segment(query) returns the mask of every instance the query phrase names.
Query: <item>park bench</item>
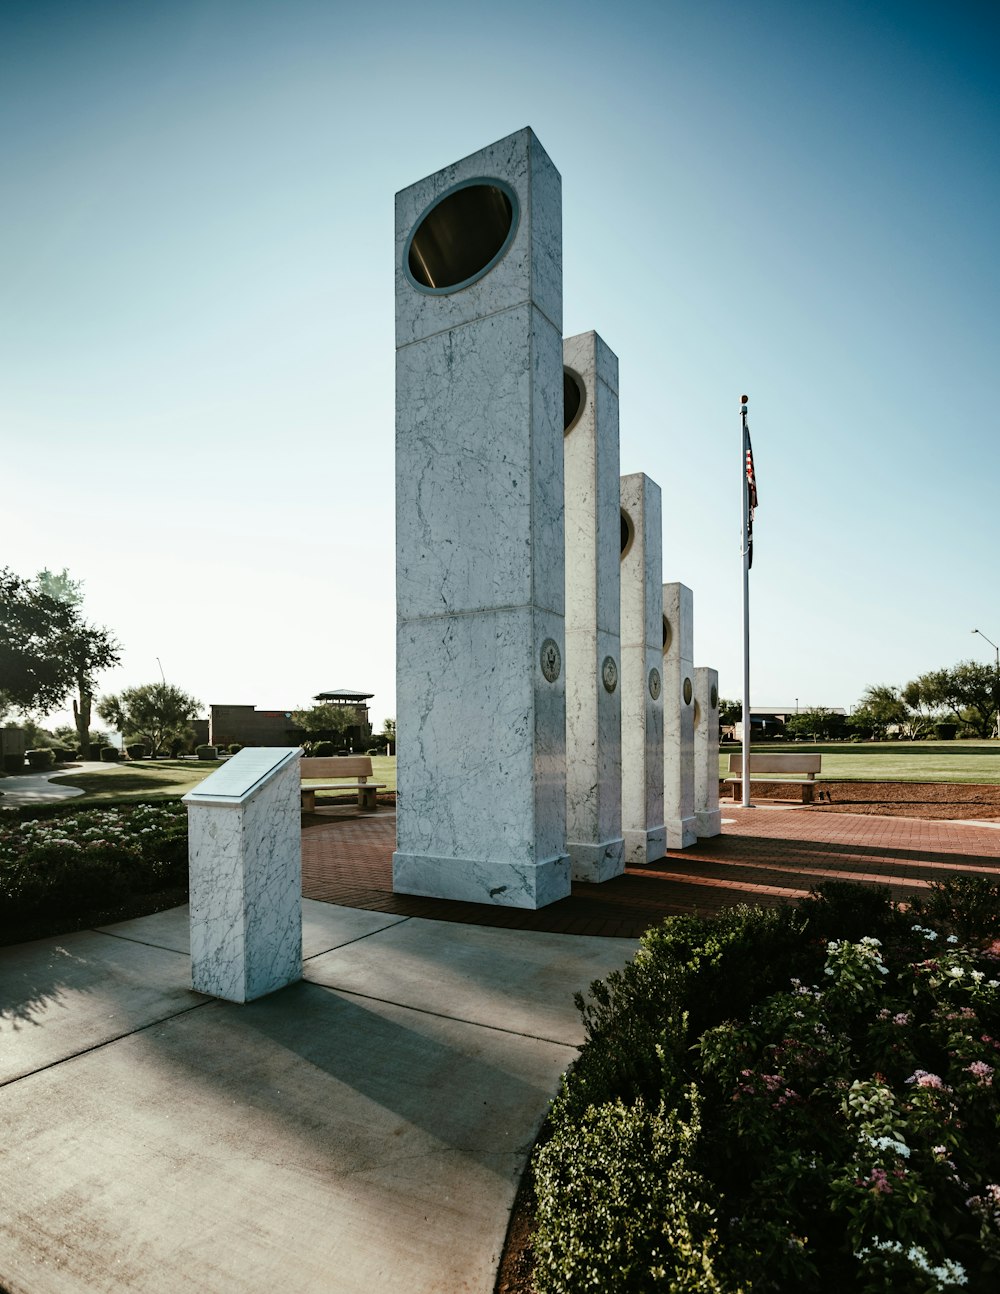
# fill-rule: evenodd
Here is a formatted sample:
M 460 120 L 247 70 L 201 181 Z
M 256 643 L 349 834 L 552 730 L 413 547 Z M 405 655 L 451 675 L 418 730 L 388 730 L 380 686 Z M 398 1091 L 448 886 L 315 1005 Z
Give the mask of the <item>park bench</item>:
M 751 782 L 787 782 L 801 787 L 801 803 L 813 803 L 816 785 L 815 777 L 821 768 L 821 754 L 750 754 L 749 766 Z M 730 775 L 722 780 L 733 785 L 733 801 L 738 800 L 742 787 L 742 754 L 734 753 L 729 756 L 729 767 Z M 778 774 L 778 776 L 764 776 L 767 774 Z
M 376 793 L 388 784 L 377 784 L 369 780 L 373 775 L 371 758 L 367 756 L 342 756 L 338 757 L 301 757 L 300 762 L 300 777 L 303 781 L 317 779 L 351 779 L 355 780 L 323 781 L 318 784 L 301 787 L 301 806 L 303 812 L 314 812 L 317 791 L 330 791 L 357 792 L 358 807 L 376 809 Z

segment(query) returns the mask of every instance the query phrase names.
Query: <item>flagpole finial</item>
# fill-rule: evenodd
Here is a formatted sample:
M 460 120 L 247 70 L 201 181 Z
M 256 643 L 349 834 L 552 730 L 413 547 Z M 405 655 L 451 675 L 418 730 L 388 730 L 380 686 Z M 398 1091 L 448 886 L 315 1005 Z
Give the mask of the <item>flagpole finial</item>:
M 748 396 L 745 394 L 741 396 L 741 404 L 745 406 L 748 402 Z

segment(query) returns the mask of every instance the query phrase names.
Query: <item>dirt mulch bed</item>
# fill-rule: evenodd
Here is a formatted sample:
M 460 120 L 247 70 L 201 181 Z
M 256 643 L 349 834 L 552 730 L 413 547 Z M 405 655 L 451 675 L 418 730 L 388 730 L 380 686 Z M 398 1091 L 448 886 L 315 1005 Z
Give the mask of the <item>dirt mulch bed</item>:
M 913 783 L 909 782 L 838 782 L 817 780 L 817 801 L 809 811 L 833 813 L 854 813 L 915 818 L 951 820 L 1000 820 L 1000 784 Z M 751 781 L 751 795 L 754 800 L 774 799 L 799 801 L 798 787 L 785 788 L 775 783 L 759 783 Z M 719 796 L 722 810 L 731 799 L 727 792 Z

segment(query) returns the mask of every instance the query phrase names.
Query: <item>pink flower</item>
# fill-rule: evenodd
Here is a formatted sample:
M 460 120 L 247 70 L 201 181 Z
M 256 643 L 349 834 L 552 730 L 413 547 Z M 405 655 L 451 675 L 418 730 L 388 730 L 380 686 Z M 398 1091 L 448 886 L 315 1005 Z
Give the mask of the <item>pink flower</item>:
M 937 1090 L 950 1091 L 951 1089 L 945 1084 L 941 1078 L 937 1075 L 921 1069 L 917 1069 L 910 1077 L 906 1079 L 906 1084 L 915 1084 L 920 1087 L 932 1088 Z
M 992 1077 L 995 1069 L 984 1061 L 975 1061 L 966 1067 L 966 1071 L 974 1076 L 979 1086 L 992 1086 Z

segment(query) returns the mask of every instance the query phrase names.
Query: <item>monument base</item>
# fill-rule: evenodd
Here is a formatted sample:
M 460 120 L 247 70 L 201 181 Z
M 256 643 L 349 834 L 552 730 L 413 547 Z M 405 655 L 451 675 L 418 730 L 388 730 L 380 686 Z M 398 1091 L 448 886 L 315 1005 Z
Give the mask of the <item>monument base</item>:
M 684 849 L 696 843 L 698 836 L 696 815 L 685 818 L 670 820 L 665 823 L 667 848 L 674 850 Z
M 709 838 L 721 834 L 722 813 L 720 809 L 698 811 L 695 816 L 697 834 L 699 838 Z
M 662 826 L 644 830 L 625 830 L 624 835 L 624 860 L 626 865 L 643 865 L 663 858 L 666 852 L 666 827 Z
M 393 856 L 393 892 L 528 909 L 537 909 L 569 896 L 571 891 L 570 860 L 567 854 L 533 864 L 446 858 L 408 854 L 397 851 Z
M 590 883 L 601 883 L 624 873 L 625 866 L 623 837 L 597 844 L 566 842 L 571 861 L 571 874 L 574 881 Z

